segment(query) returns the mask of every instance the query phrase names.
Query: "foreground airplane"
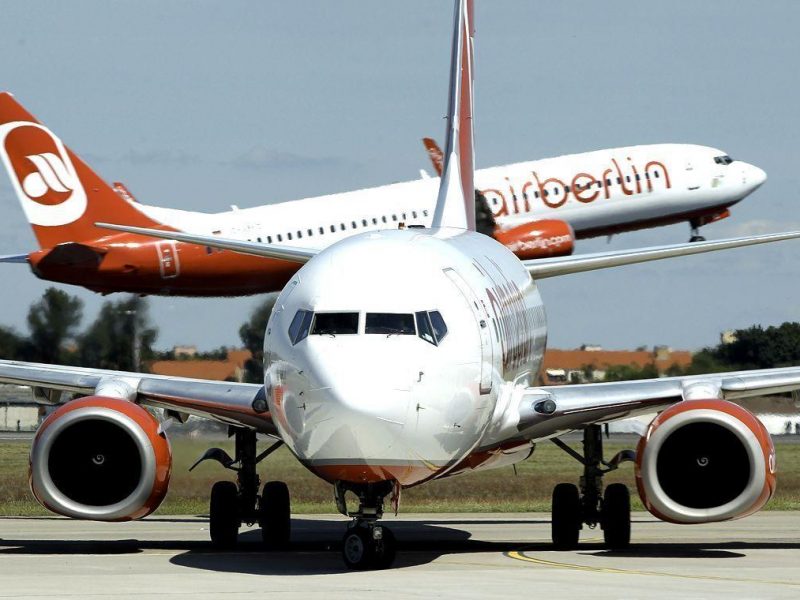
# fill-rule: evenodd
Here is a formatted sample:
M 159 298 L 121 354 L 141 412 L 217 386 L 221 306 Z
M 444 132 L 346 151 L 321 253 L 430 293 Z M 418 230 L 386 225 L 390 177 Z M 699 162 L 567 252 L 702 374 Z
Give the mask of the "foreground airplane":
M 41 247 L 33 253 L 0 257 L 0 262 L 27 263 L 41 279 L 84 286 L 93 291 L 195 296 L 234 296 L 281 290 L 297 269 L 296 264 L 272 258 L 236 255 L 203 245 L 161 240 L 126 233 L 111 235 L 93 224 L 102 221 L 319 250 L 354 234 L 405 224 L 430 226 L 438 180 L 431 178 L 381 187 L 213 214 L 155 207 L 137 203 L 121 183 L 111 187 L 6 92 L 0 95 L 0 153 L 14 189 Z M 729 158 L 724 152 L 704 146 L 669 144 L 610 149 L 478 170 L 475 180 L 494 216 L 481 232 L 491 235 L 522 259 L 570 255 L 577 239 L 686 221 L 692 224 L 692 241 L 702 241 L 697 227 L 728 216 L 728 208 L 758 188 L 767 177 L 760 168 Z
M 31 385 L 41 402 L 58 403 L 64 392 L 85 396 L 62 405 L 43 422 L 32 445 L 30 482 L 35 497 L 52 511 L 71 517 L 112 521 L 141 518 L 156 509 L 167 491 L 172 461 L 164 427 L 145 407 L 158 407 L 177 420 L 192 414 L 221 420 L 235 431 L 235 458 L 216 448 L 203 455 L 237 471 L 237 482 L 219 481 L 211 491 L 210 534 L 218 546 L 233 546 L 242 522 L 259 523 L 266 543 L 285 546 L 290 537 L 290 501 L 286 483 L 268 480 L 260 492 L 257 464 L 282 443 L 309 469 L 333 485 L 338 509 L 352 518 L 343 538 L 342 555 L 350 568 L 378 568 L 390 565 L 395 546 L 390 529 L 378 524 L 387 498 L 397 507 L 402 489 L 446 476 L 512 464 L 530 457 L 535 444 L 574 430 L 584 430 L 583 465 L 581 484 L 560 483 L 553 492 L 552 538 L 558 548 L 575 548 L 583 524 L 600 525 L 609 548 L 625 548 L 630 540 L 630 497 L 626 486 L 614 483 L 603 490 L 602 475 L 632 457 L 631 451 L 604 461 L 600 423 L 662 409 L 639 444 L 635 455 L 638 489 L 646 507 L 660 519 L 683 523 L 700 523 L 741 517 L 760 509 L 775 490 L 775 454 L 768 432 L 750 412 L 728 400 L 800 389 L 800 367 L 613 383 L 549 387 L 534 385 L 546 344 L 545 311 L 534 279 L 799 237 L 799 232 L 522 262 L 497 241 L 474 232 L 472 107 L 473 13 L 471 0 L 456 0 L 444 169 L 431 228 L 406 228 L 359 234 L 319 251 L 147 229 L 133 231 L 303 264 L 278 298 L 265 335 L 265 385 L 218 382 L 66 366 L 0 361 L 0 381 Z M 259 454 L 255 434 L 264 433 L 279 441 Z

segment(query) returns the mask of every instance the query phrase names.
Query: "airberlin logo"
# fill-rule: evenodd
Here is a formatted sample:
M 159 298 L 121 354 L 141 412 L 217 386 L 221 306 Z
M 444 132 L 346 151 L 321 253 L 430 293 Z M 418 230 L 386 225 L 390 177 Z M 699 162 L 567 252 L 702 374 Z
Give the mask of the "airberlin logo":
M 49 152 L 38 155 L 33 155 L 25 157 L 34 165 L 37 170 L 27 175 L 22 182 L 22 188 L 28 197 L 34 200 L 46 197 L 50 191 L 62 194 L 72 193 L 75 184 L 61 159 L 54 154 Z M 61 203 L 68 198 L 64 197 L 57 202 Z
M 31 224 L 43 226 L 59 226 L 74 222 L 84 214 L 87 204 L 87 197 L 63 143 L 47 129 L 39 124 L 27 122 L 13 122 L 0 125 L 0 155 L 7 170 L 18 198 Z
M 514 183 L 506 177 L 507 189 L 481 189 L 487 199 L 495 217 L 528 213 L 535 209 L 538 202 L 551 209 L 557 209 L 566 204 L 570 197 L 574 197 L 579 203 L 588 204 L 603 199 L 610 199 L 612 195 L 633 196 L 654 191 L 657 186 L 665 190 L 671 188 L 670 175 L 664 162 L 657 160 L 651 160 L 637 167 L 632 158 L 628 157 L 625 161 L 611 158 L 609 164 L 602 172 L 598 170 L 594 173 L 580 172 L 562 179 L 557 177 L 543 177 L 536 171 L 531 171 L 529 178 L 521 183 Z

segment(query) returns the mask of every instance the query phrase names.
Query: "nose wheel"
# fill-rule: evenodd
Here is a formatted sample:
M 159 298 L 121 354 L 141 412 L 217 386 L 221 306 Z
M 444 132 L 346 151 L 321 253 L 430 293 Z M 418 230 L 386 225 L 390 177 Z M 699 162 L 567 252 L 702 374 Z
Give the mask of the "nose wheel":
M 342 554 L 345 565 L 351 570 L 369 570 L 384 569 L 390 567 L 394 560 L 396 553 L 396 544 L 394 536 L 389 528 L 372 523 L 355 522 L 345 533 L 342 543 Z
M 577 452 L 558 439 L 551 440 L 566 452 L 584 465 L 584 473 L 580 480 L 580 487 L 569 483 L 558 484 L 553 490 L 551 529 L 553 545 L 559 550 L 571 550 L 577 547 L 581 528 L 585 525 L 591 528 L 601 526 L 606 547 L 614 550 L 623 549 L 629 546 L 631 529 L 630 510 L 630 494 L 626 485 L 619 483 L 610 484 L 603 492 L 602 479 L 604 474 L 617 468 L 622 463 L 634 460 L 635 454 L 629 450 L 620 452 L 609 461 L 603 461 L 602 434 L 600 425 L 591 425 L 584 430 L 583 454 Z

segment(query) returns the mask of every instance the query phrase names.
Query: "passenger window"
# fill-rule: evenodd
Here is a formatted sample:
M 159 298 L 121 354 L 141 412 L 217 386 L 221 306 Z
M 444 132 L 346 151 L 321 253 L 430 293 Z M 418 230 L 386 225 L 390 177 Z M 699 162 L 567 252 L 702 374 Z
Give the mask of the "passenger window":
M 392 214 L 391 216 L 393 221 L 397 221 L 397 216 L 396 214 Z
M 655 171 L 654 174 L 655 178 L 659 178 L 660 176 L 658 171 Z
M 412 211 L 412 217 L 416 219 L 417 217 L 417 213 L 416 211 Z M 496 203 L 496 198 L 495 201 Z
M 372 220 L 373 225 L 377 225 L 378 223 L 378 222 L 377 218 L 373 217 Z
M 298 229 L 297 233 L 297 237 L 298 239 L 302 239 L 302 231 L 299 231 Z
M 272 236 L 267 236 L 267 243 L 271 244 L 272 242 Z
M 434 336 L 428 313 L 425 311 L 415 313 L 416 324 L 419 337 L 433 345 L 437 345 L 436 340 Z
M 331 232 L 335 232 L 336 230 L 335 231 L 335 227 L 336 226 L 332 225 L 331 224 L 330 229 Z
M 353 229 L 356 229 L 357 227 L 357 225 L 355 221 L 352 221 L 351 224 Z
M 282 241 L 282 236 L 281 234 L 277 234 L 277 239 L 279 242 Z
M 447 327 L 442 316 L 439 311 L 429 311 L 429 315 L 431 323 L 437 343 L 441 343 L 442 339 L 447 335 Z
M 313 236 L 313 231 L 312 229 L 308 229 L 307 231 L 307 235 L 309 236 Z
M 362 225 L 363 227 L 367 227 L 368 223 L 366 219 L 362 219 Z
M 385 223 L 387 222 L 387 220 L 386 216 L 382 216 L 382 222 Z
M 287 233 L 287 238 L 288 240 L 292 240 L 292 233 L 290 232 Z
M 427 217 L 428 215 L 428 210 L 423 210 L 423 215 Z
M 414 315 L 410 314 L 384 313 L 367 313 L 366 317 L 365 330 L 365 334 L 382 334 L 415 335 Z
M 324 228 L 320 226 L 319 229 L 319 234 L 322 235 L 324 234 Z
M 327 335 L 350 334 L 356 334 L 358 330 L 359 313 L 355 312 L 346 312 L 342 313 L 316 313 L 312 331 L 312 335 Z
M 346 229 L 346 227 L 344 223 L 340 223 L 340 229 L 341 231 L 345 231 Z
M 257 241 L 260 243 L 262 243 L 262 239 L 261 237 L 257 237 Z

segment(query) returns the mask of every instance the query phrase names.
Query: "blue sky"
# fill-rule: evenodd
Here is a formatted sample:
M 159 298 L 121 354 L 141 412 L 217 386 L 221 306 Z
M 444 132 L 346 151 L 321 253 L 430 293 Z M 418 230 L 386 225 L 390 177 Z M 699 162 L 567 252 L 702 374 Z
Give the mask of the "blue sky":
M 123 180 L 142 202 L 184 209 L 218 211 L 233 203 L 243 207 L 411 179 L 428 164 L 419 140 L 424 135 L 443 136 L 452 2 L 413 0 L 402 2 L 297 0 L 293 2 L 109 1 L 3 3 L 0 24 L 0 88 L 11 92 L 108 180 Z M 762 189 L 733 210 L 732 218 L 703 229 L 708 238 L 800 228 L 797 194 L 798 84 L 800 2 L 531 2 L 527 0 L 476 0 L 476 159 L 479 167 L 622 145 L 665 142 L 692 142 L 716 147 L 765 169 L 770 178 Z M 548 312 L 551 346 L 572 347 L 588 341 L 614 348 L 659 344 L 691 349 L 715 343 L 720 330 L 800 319 L 796 259 L 800 243 L 787 243 L 547 280 L 541 286 Z M 151 299 L 152 317 L 161 330 L 158 347 L 191 342 L 203 348 L 238 344 L 237 330 L 259 299 Z M 0 323 L 23 329 L 28 306 L 48 287 L 22 266 L 4 264 Z M 36 244 L 5 176 L 0 178 L 0 254 L 30 251 Z M 687 224 L 578 243 L 579 253 L 686 241 Z M 88 323 L 103 299 L 81 288 L 63 287 L 85 300 Z

